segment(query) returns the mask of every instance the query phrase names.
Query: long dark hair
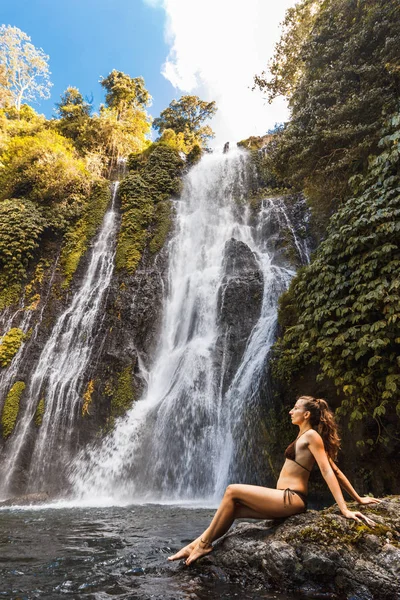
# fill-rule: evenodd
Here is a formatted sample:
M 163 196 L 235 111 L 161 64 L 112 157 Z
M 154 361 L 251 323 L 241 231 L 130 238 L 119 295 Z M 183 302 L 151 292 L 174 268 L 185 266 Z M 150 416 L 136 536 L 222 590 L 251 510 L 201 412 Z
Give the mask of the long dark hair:
M 323 440 L 326 452 L 330 458 L 335 461 L 337 458 L 338 452 L 340 448 L 340 439 L 338 431 L 338 427 L 333 413 L 330 409 L 327 402 L 323 399 L 319 399 L 309 396 L 300 396 L 297 400 L 304 400 L 304 408 L 311 413 L 310 422 L 311 426 L 318 431 Z

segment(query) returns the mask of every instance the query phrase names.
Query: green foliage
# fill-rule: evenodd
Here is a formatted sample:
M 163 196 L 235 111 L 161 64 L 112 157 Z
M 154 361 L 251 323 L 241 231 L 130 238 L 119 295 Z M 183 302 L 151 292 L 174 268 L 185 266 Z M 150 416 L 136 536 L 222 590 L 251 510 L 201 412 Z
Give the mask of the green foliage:
M 79 264 L 81 258 L 86 251 L 92 238 L 96 233 L 101 224 L 110 199 L 110 190 L 108 182 L 104 181 L 99 181 L 94 185 L 93 190 L 81 218 L 69 228 L 64 237 L 64 242 L 61 254 L 61 263 L 64 276 L 64 287 L 68 286 Z
M 303 0 L 287 10 L 282 25 L 282 32 L 280 40 L 276 45 L 274 55 L 268 66 L 269 73 L 264 72 L 259 76 L 254 77 L 255 85 L 266 92 L 270 104 L 278 96 L 291 97 L 303 75 L 306 67 L 303 58 L 304 48 L 312 33 L 315 22 L 321 8 L 323 0 Z
M 116 254 L 116 269 L 126 269 L 131 275 L 135 272 L 148 241 L 151 252 L 157 252 L 163 245 L 167 236 L 171 222 L 169 196 L 179 193 L 181 183 L 180 176 L 183 166 L 183 162 L 176 150 L 162 144 L 156 143 L 140 154 L 134 154 L 129 157 L 128 166 L 130 173 L 121 183 L 119 190 L 119 196 L 121 200 L 122 219 Z
M 108 107 L 117 111 L 118 120 L 123 118 L 126 113 L 139 106 L 145 107 L 151 104 L 151 96 L 145 87 L 145 83 L 143 77 L 132 78 L 128 75 L 120 71 L 114 69 L 107 77 L 101 80 L 101 84 L 106 90 L 106 103 Z
M 122 181 L 119 192 L 121 200 L 122 218 L 115 260 L 117 269 L 126 269 L 130 275 L 134 273 L 138 265 L 145 247 L 148 236 L 148 228 L 152 221 L 154 212 L 154 208 L 149 188 L 141 177 L 138 174 L 129 175 Z
M 3 167 L 0 173 L 1 199 L 12 197 L 19 198 L 23 197 L 33 201 L 42 207 L 42 213 L 46 218 L 46 225 L 54 229 L 64 229 L 69 222 L 80 215 L 86 198 L 90 190 L 91 178 L 82 160 L 78 159 L 70 142 L 55 132 L 46 130 L 40 132 L 33 136 L 14 137 L 9 142 L 0 157 Z
M 19 113 L 14 107 L 9 107 L 0 109 L 0 154 L 6 149 L 9 140 L 13 137 L 19 136 L 34 135 L 46 127 L 46 121 L 44 115 L 39 115 L 29 106 L 25 104 L 21 106 Z
M 21 283 L 14 283 L 10 284 L 4 276 L 0 276 L 0 310 L 17 303 L 20 297 L 22 289 Z
M 151 253 L 157 253 L 164 245 L 171 227 L 171 204 L 169 200 L 165 200 L 157 203 L 155 207 L 155 212 L 154 219 L 155 223 L 152 237 L 149 244 L 149 249 Z
M 30 258 L 32 258 L 34 250 L 38 247 L 39 239 L 43 231 L 45 222 L 40 211 L 32 201 L 13 199 L 0 202 L 0 267 L 2 271 L 0 278 L 0 289 L 6 287 L 11 283 L 15 283 L 21 281 L 26 275 L 26 269 Z
M 165 130 L 173 130 L 177 135 L 183 134 L 185 144 L 192 149 L 194 145 L 198 144 L 202 147 L 206 147 L 209 140 L 215 136 L 209 125 L 203 125 L 204 121 L 212 117 L 217 111 L 216 103 L 202 101 L 198 96 L 182 96 L 178 101 L 174 99 L 166 109 L 160 113 L 160 117 L 154 119 L 153 127 L 160 132 L 161 140 Z
M 45 410 L 45 400 L 43 396 L 39 401 L 36 409 L 35 414 L 34 421 L 36 426 L 39 427 L 42 423 Z
M 71 139 L 76 149 L 85 157 L 87 168 L 96 175 L 107 174 L 109 169 L 115 166 L 120 158 L 126 157 L 133 152 L 142 152 L 150 143 L 148 137 L 151 127 L 151 120 L 145 109 L 150 104 L 151 96 L 145 87 L 143 77 L 133 78 L 119 71 L 113 70 L 106 78 L 101 80 L 101 84 L 106 90 L 106 104 L 101 106 L 99 114 L 91 115 L 91 105 L 83 97 L 77 88 L 69 87 L 61 97 L 61 101 L 56 105 L 59 118 L 53 125 L 63 135 Z
M 304 0 L 288 11 L 283 35 L 272 64 L 272 75 L 270 79 L 258 78 L 256 83 L 270 93 L 270 99 L 281 93 L 289 98 L 291 118 L 280 138 L 275 154 L 275 161 L 280 177 L 306 192 L 314 210 L 314 216 L 323 232 L 327 221 L 342 201 L 352 194 L 347 180 L 354 174 L 366 172 L 369 153 L 375 152 L 385 118 L 396 110 L 400 80 L 400 31 L 398 25 L 400 17 L 400 4 L 387 1 L 373 0 L 367 2 L 354 2 L 350 0 Z
M 187 155 L 187 162 L 190 166 L 195 164 L 200 161 L 201 158 L 203 153 L 201 146 L 197 144 L 195 144 Z
M 14 383 L 7 396 L 4 403 L 1 421 L 3 438 L 6 439 L 13 431 L 17 420 L 19 409 L 20 400 L 25 387 L 25 382 L 19 381 Z
M 284 330 L 284 336 L 276 343 L 273 371 L 278 378 L 289 380 L 310 362 L 319 365 L 321 378 L 332 380 L 339 394 L 345 396 L 340 409 L 341 414 L 349 414 L 350 422 L 374 419 L 377 425 L 377 440 L 385 443 L 395 432 L 396 413 L 400 417 L 399 391 L 400 387 L 399 331 L 400 313 L 400 155 L 400 113 L 388 120 L 384 135 L 379 143 L 381 154 L 371 159 L 367 177 L 354 177 L 351 182 L 354 194 L 331 218 L 326 240 L 320 244 L 311 264 L 300 271 L 281 300 L 279 320 Z
M 61 96 L 60 102 L 56 104 L 58 117 L 57 126 L 58 131 L 64 136 L 73 140 L 76 146 L 81 150 L 84 146 L 84 140 L 86 141 L 89 124 L 91 109 L 91 105 L 85 101 L 82 95 L 77 88 L 69 86 Z
M 132 373 L 132 367 L 128 366 L 119 373 L 117 379 L 117 384 L 112 393 L 111 402 L 111 416 L 112 420 L 125 414 L 131 407 L 135 398 L 135 394 Z
M 0 366 L 5 367 L 9 365 L 14 357 L 17 353 L 21 345 L 25 338 L 25 334 L 21 329 L 17 328 L 11 328 L 7 333 L 0 338 Z
M 180 176 L 183 166 L 183 162 L 177 151 L 161 144 L 154 144 L 152 148 L 148 151 L 146 158 L 146 166 L 141 172 L 142 179 L 149 185 L 154 201 L 160 201 L 180 192 L 181 188 L 181 181 Z
M 8 96 L 3 92 L 1 97 L 11 100 L 19 112 L 23 100 L 31 101 L 40 98 L 44 99 L 50 97 L 50 89 L 52 85 L 49 79 L 48 56 L 40 49 L 35 48 L 29 36 L 16 27 L 0 25 L 0 63 L 3 67 L 0 85 Z

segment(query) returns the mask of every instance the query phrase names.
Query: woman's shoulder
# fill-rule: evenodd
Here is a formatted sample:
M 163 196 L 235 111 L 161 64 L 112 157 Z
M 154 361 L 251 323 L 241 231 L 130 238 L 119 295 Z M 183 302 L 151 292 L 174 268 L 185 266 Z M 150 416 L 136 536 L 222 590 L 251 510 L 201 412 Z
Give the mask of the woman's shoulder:
M 321 435 L 314 429 L 309 429 L 304 435 L 305 441 L 309 442 L 313 441 L 314 442 L 323 442 Z

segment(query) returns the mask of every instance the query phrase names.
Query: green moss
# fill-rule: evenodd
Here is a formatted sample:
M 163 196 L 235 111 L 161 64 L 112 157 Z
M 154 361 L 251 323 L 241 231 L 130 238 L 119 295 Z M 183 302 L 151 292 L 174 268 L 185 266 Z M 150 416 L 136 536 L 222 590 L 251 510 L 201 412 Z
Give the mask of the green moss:
M 13 431 L 17 420 L 19 409 L 20 400 L 25 387 L 25 382 L 18 381 L 13 385 L 8 394 L 4 403 L 1 421 L 3 437 L 6 439 Z
M 83 396 L 82 415 L 82 416 L 89 415 L 90 417 L 89 408 L 89 407 L 92 401 L 92 396 L 94 389 L 94 380 L 90 380 L 87 385 L 85 392 Z
M 285 537 L 286 541 L 309 542 L 313 542 L 323 546 L 330 546 L 357 545 L 362 541 L 365 535 L 375 535 L 384 543 L 389 534 L 395 538 L 397 537 L 396 532 L 390 527 L 386 525 L 378 523 L 373 527 L 363 524 L 352 523 L 350 526 L 344 518 L 336 519 L 331 517 L 329 513 L 332 510 L 328 509 L 327 514 L 321 515 L 317 525 L 312 524 L 288 533 Z
M 39 401 L 35 413 L 34 422 L 35 420 L 35 425 L 39 427 L 42 423 L 43 417 L 45 410 L 45 399 L 42 397 Z
M 0 279 L 0 311 L 7 307 L 18 303 L 22 290 L 22 283 L 9 283 L 4 276 Z
M 116 386 L 112 393 L 111 406 L 111 418 L 114 419 L 124 415 L 132 406 L 134 399 L 134 388 L 132 374 L 132 367 L 128 366 L 118 374 Z
M 180 175 L 183 167 L 183 162 L 176 150 L 156 142 L 140 154 L 132 154 L 128 161 L 129 174 L 121 183 L 119 190 L 119 197 L 121 201 L 122 220 L 118 240 L 116 255 L 116 269 L 125 270 L 132 275 L 138 266 L 148 241 L 151 253 L 158 252 L 164 244 L 170 228 L 171 216 L 170 197 L 180 193 L 181 187 Z
M 83 216 L 67 231 L 61 255 L 61 263 L 64 276 L 64 280 L 63 287 L 68 287 L 82 257 L 86 251 L 92 238 L 96 233 L 102 221 L 110 199 L 110 191 L 108 182 L 104 181 L 99 181 L 94 187 Z
M 169 232 L 171 225 L 171 205 L 169 201 L 162 201 L 157 204 L 155 212 L 155 226 L 154 233 L 149 245 L 150 252 L 155 253 L 159 251 L 163 247 Z
M 22 330 L 18 328 L 12 328 L 1 338 L 0 347 L 0 365 L 4 367 L 8 366 L 18 351 L 26 336 Z

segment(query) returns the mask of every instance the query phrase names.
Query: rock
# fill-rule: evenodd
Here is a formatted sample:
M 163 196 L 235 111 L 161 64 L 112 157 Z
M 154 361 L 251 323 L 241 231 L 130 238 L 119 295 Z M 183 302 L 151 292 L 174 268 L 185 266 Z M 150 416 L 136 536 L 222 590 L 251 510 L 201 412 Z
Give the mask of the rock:
M 263 276 L 257 262 L 256 256 L 246 244 L 233 238 L 225 244 L 223 268 L 224 268 L 224 275 L 218 298 L 218 325 L 220 334 L 216 344 L 218 364 L 223 366 L 222 385 L 223 393 L 227 390 L 240 363 L 250 334 L 260 315 L 263 296 Z
M 23 495 L 11 498 L 4 501 L 0 502 L 0 507 L 15 506 L 35 505 L 48 502 L 50 499 L 48 492 L 41 492 L 39 493 L 35 493 Z
M 348 505 L 354 510 L 361 510 L 378 524 L 373 528 L 344 518 L 336 506 L 320 511 L 310 510 L 282 521 L 269 521 L 254 523 L 241 523 L 216 544 L 215 552 L 194 564 L 194 568 L 206 571 L 211 568 L 214 574 L 218 568 L 226 580 L 241 583 L 247 586 L 254 585 L 277 591 L 315 598 L 328 598 L 340 600 L 400 600 L 400 496 L 385 498 L 381 504 L 368 506 Z

